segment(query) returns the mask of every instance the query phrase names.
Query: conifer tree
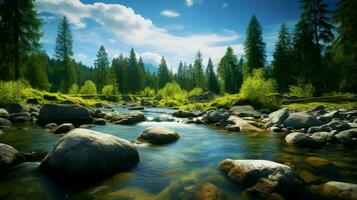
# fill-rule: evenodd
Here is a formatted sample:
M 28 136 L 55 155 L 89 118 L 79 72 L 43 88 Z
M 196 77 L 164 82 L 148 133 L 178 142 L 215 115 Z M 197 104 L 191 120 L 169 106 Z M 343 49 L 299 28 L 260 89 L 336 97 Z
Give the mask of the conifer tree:
M 162 57 L 161 62 L 159 66 L 158 75 L 158 82 L 159 88 L 165 87 L 166 83 L 170 82 L 170 73 L 168 69 L 166 61 L 164 57 Z
M 230 93 L 234 93 L 238 92 L 237 82 L 238 80 L 237 75 L 238 77 L 238 60 L 231 47 L 228 47 L 226 53 L 222 58 L 219 63 L 218 68 L 218 74 L 221 79 L 223 83 L 223 86 L 224 92 Z
M 202 59 L 202 55 L 199 51 L 196 56 L 196 58 L 194 62 L 193 69 L 193 74 L 195 83 L 195 87 L 199 87 L 200 88 L 205 89 L 205 78 L 203 68 Z
M 99 49 L 96 56 L 98 56 L 97 57 L 94 64 L 95 70 L 95 81 L 97 89 L 98 92 L 102 91 L 103 87 L 107 84 L 109 83 L 109 64 L 108 55 L 105 50 L 104 46 L 102 44 Z
M 221 91 L 220 90 L 218 80 L 216 75 L 214 71 L 214 67 L 211 58 L 209 58 L 208 64 L 206 69 L 207 85 L 207 90 L 217 94 Z

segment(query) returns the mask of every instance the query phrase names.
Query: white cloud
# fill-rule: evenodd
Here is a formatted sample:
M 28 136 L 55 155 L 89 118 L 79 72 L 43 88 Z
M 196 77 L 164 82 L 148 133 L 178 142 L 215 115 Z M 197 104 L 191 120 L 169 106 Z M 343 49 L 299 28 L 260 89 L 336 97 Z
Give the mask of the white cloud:
M 144 62 L 147 62 L 155 65 L 159 65 L 161 61 L 162 56 L 156 53 L 150 52 L 145 52 L 140 54 L 139 54 L 142 58 Z
M 214 62 L 218 62 L 220 57 L 222 57 L 228 45 L 232 46 L 236 54 L 243 55 L 243 49 L 242 45 L 235 42 L 240 36 L 233 31 L 222 34 L 197 34 L 181 36 L 170 34 L 167 29 L 161 28 L 154 25 L 152 21 L 135 13 L 133 9 L 119 4 L 108 4 L 102 3 L 84 4 L 78 0 L 36 0 L 36 6 L 40 12 L 48 12 L 60 15 L 66 15 L 71 23 L 80 28 L 86 27 L 84 19 L 89 18 L 100 24 L 102 28 L 114 34 L 116 40 L 120 41 L 135 48 L 138 47 L 145 49 L 145 51 L 156 52 L 164 55 L 170 63 L 175 65 L 181 60 L 191 62 L 199 49 L 205 58 L 211 57 Z M 92 39 L 92 42 L 97 42 Z M 103 40 L 107 40 L 105 37 Z
M 180 15 L 181 14 L 173 10 L 163 10 L 160 14 L 167 17 L 179 17 Z
M 181 30 L 185 28 L 183 25 L 179 24 L 175 24 L 171 25 L 165 26 L 165 29 L 170 30 Z
M 222 3 L 222 8 L 224 8 L 228 7 L 228 3 L 227 2 L 223 2 L 225 3 Z
M 191 7 L 193 4 L 193 0 L 185 0 L 186 5 L 189 7 Z

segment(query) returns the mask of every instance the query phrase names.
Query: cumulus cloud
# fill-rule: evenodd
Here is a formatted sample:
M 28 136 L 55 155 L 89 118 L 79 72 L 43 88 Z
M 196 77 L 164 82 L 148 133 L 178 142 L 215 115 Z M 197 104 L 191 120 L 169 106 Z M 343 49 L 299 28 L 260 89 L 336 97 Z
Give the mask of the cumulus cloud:
M 173 17 L 171 18 L 175 17 L 179 17 L 180 15 L 181 14 L 173 10 L 163 10 L 160 14 L 167 17 Z
M 109 4 L 101 3 L 85 4 L 77 0 L 36 0 L 36 6 L 40 12 L 48 12 L 60 15 L 66 15 L 71 23 L 80 28 L 85 28 L 86 26 L 84 19 L 89 18 L 100 24 L 102 28 L 114 34 L 115 39 L 134 47 L 144 48 L 149 51 L 159 53 L 164 56 L 174 64 L 178 63 L 180 59 L 190 62 L 199 49 L 206 60 L 209 56 L 216 62 L 223 55 L 228 44 L 234 48 L 236 54 L 242 54 L 243 50 L 242 45 L 235 42 L 239 35 L 233 31 L 222 34 L 197 34 L 184 36 L 173 35 L 166 29 L 158 27 L 149 19 L 145 18 L 140 15 L 135 13 L 133 9 L 119 4 Z
M 185 4 L 189 7 L 191 7 L 193 4 L 193 0 L 185 0 Z

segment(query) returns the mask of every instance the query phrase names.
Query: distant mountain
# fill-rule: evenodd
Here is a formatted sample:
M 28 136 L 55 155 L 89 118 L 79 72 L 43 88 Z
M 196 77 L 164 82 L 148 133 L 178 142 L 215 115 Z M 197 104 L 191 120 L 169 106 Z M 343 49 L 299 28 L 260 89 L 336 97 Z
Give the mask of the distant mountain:
M 145 69 L 150 72 L 153 73 L 157 73 L 158 69 L 158 66 L 156 66 L 150 63 L 144 63 Z

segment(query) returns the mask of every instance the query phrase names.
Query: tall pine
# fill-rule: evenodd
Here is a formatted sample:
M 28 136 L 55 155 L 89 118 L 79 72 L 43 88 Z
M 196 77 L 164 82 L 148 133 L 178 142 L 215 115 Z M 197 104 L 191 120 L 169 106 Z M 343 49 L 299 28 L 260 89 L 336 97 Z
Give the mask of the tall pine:
M 208 91 L 212 91 L 214 93 L 219 94 L 220 90 L 218 80 L 216 75 L 214 71 L 214 67 L 211 58 L 209 58 L 208 64 L 206 69 L 207 85 L 207 89 Z
M 99 92 L 101 92 L 104 86 L 110 83 L 109 75 L 110 71 L 109 70 L 109 66 L 110 64 L 108 59 L 108 55 L 105 50 L 104 46 L 102 44 L 99 49 L 96 56 L 97 57 L 94 64 L 95 70 L 95 81 L 98 93 Z M 111 77 L 114 78 L 116 77 Z
M 195 84 L 195 87 L 199 87 L 200 88 L 205 89 L 205 79 L 203 67 L 202 60 L 202 54 L 199 52 L 198 52 L 195 59 L 193 67 L 193 71 Z
M 238 76 L 240 76 L 238 68 L 238 59 L 234 53 L 232 48 L 228 47 L 226 52 L 224 56 L 221 59 L 219 63 L 217 71 L 219 76 L 223 83 L 223 88 L 224 92 L 230 93 L 234 93 L 238 92 L 239 88 L 238 87 Z
M 166 83 L 170 82 L 170 73 L 168 68 L 167 65 L 166 61 L 164 57 L 162 57 L 161 62 L 159 66 L 158 75 L 158 82 L 159 88 L 165 87 Z

